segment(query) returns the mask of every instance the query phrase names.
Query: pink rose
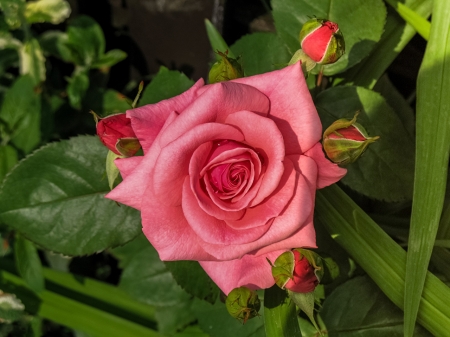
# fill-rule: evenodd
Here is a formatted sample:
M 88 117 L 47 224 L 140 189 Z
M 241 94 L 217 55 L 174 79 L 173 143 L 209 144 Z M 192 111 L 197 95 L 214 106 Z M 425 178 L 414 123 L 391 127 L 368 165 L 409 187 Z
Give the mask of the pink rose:
M 144 156 L 115 160 L 124 180 L 107 197 L 140 210 L 144 232 L 163 260 L 196 260 L 227 295 L 235 287 L 266 288 L 275 284 L 267 258 L 274 260 L 283 252 L 294 247 L 315 247 L 315 233 L 312 221 L 315 195 L 315 190 L 338 181 L 347 171 L 325 159 L 320 142 L 322 127 L 298 63 L 280 70 L 260 75 L 207 85 L 201 79 L 185 93 L 168 100 L 127 111 L 127 115 L 144 151 Z

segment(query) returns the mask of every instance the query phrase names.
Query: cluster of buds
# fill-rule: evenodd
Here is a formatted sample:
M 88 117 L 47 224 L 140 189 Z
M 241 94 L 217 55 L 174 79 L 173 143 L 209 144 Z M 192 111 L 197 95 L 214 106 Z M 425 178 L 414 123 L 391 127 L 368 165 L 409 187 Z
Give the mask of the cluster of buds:
M 130 157 L 136 154 L 141 146 L 131 126 L 130 119 L 126 117 L 126 113 L 121 113 L 108 116 L 104 118 L 101 118 L 93 112 L 92 113 L 96 122 L 97 134 L 104 145 L 111 151 L 120 156 Z
M 228 54 L 228 50 L 224 53 L 217 51 L 217 53 L 221 58 L 220 60 L 214 63 L 209 73 L 209 84 L 225 81 L 232 80 L 238 78 L 244 77 L 244 73 L 241 65 L 240 64 L 238 59 L 231 58 L 227 56 Z
M 335 163 L 339 165 L 345 165 L 355 162 L 360 157 L 370 144 L 379 139 L 379 136 L 369 137 L 365 129 L 360 124 L 356 123 L 358 112 L 357 112 L 352 120 L 344 119 L 340 119 L 331 124 L 325 131 L 323 135 L 323 148 L 328 158 Z

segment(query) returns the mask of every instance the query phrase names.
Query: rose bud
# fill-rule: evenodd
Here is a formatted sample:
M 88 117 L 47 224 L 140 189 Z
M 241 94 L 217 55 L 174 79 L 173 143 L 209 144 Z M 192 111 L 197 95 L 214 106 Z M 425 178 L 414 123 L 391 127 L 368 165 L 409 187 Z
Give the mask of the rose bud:
M 257 316 L 259 316 L 258 312 L 260 308 L 260 301 L 256 292 L 249 289 L 245 287 L 240 287 L 232 290 L 227 297 L 225 303 L 227 309 L 231 316 L 241 321 L 245 324 L 247 320 Z
M 366 131 L 360 124 L 356 123 L 358 112 L 357 112 L 352 120 L 342 119 L 337 120 L 326 129 L 323 135 L 323 147 L 325 152 L 330 160 L 340 165 L 344 165 L 352 163 L 358 159 L 363 153 L 367 149 L 368 145 L 379 139 L 379 136 L 371 137 L 368 136 Z
M 129 118 L 127 118 L 125 113 L 121 113 L 108 116 L 104 118 L 99 118 L 96 114 L 92 112 L 97 123 L 97 134 L 104 145 L 113 152 L 118 155 L 129 157 L 133 156 L 141 147 L 139 142 L 131 126 L 131 122 Z
M 272 267 L 272 274 L 276 283 L 280 288 L 289 290 L 293 292 L 306 293 L 312 292 L 318 284 L 323 274 L 322 262 L 319 255 L 311 251 L 304 249 L 293 249 L 295 250 L 285 252 L 278 257 Z
M 209 73 L 209 84 L 225 81 L 231 80 L 239 78 L 244 77 L 244 73 L 242 68 L 240 64 L 237 59 L 229 58 L 227 55 L 228 51 L 224 53 L 217 51 L 217 55 L 221 56 L 221 60 L 214 63 Z
M 300 44 L 303 51 L 314 61 L 319 64 L 328 64 L 336 62 L 345 52 L 345 44 L 343 36 L 339 29 L 338 24 L 327 20 L 314 18 L 315 19 L 308 20 L 303 26 L 299 35 Z

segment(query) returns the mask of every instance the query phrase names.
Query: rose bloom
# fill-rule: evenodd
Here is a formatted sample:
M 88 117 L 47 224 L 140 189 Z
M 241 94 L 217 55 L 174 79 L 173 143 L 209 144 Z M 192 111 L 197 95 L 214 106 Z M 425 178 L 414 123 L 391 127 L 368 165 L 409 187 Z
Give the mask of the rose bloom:
M 186 92 L 173 98 L 127 111 L 127 115 L 144 151 L 144 156 L 115 160 L 124 180 L 106 196 L 141 211 L 143 232 L 158 252 L 161 260 L 197 260 L 226 295 L 234 288 L 244 286 L 254 289 L 271 287 L 274 283 L 267 257 L 273 261 L 282 253 L 294 247 L 316 247 L 313 214 L 316 189 L 332 184 L 345 175 L 346 171 L 325 158 L 320 142 L 322 126 L 305 82 L 299 62 L 284 69 L 263 74 L 209 85 L 200 80 Z

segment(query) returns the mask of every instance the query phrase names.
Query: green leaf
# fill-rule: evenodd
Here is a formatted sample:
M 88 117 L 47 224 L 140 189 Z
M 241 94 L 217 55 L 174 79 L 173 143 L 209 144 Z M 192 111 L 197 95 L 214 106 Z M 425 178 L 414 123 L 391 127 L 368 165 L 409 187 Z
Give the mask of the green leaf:
M 158 306 L 170 306 L 185 302 L 189 299 L 188 294 L 181 289 L 176 283 L 171 274 L 166 268 L 164 264 L 159 258 L 157 251 L 149 244 L 134 255 L 125 267 L 122 274 L 119 287 L 137 300 L 147 304 Z
M 278 64 L 286 64 L 290 61 L 291 56 L 284 42 L 276 35 L 272 33 L 254 33 L 243 37 L 234 44 L 231 47 L 235 55 L 241 56 L 240 61 L 247 77 L 249 76 L 263 73 L 274 70 Z
M 0 145 L 0 183 L 6 175 L 14 166 L 18 161 L 18 157 L 17 152 L 14 148 L 8 145 Z
M 228 312 L 224 303 L 218 298 L 214 305 L 208 302 L 197 299 L 194 300 L 192 309 L 195 315 L 202 330 L 211 336 L 218 337 L 251 337 L 249 336 L 255 337 L 254 332 L 261 331 L 255 336 L 260 337 L 265 337 L 264 330 L 261 329 L 264 323 L 264 313 L 262 309 L 259 314 L 263 317 L 257 317 L 250 319 L 244 324 L 231 316 Z
M 86 70 L 75 71 L 71 78 L 68 79 L 67 94 L 69 98 L 70 105 L 74 108 L 80 110 L 82 104 L 82 100 L 85 95 L 87 90 L 89 87 L 89 77 Z
M 129 105 L 127 97 L 115 90 L 111 89 L 107 89 L 104 93 L 102 98 L 103 104 L 102 116 L 124 112 L 129 109 L 131 109 L 130 105 Z
M 333 87 L 317 95 L 316 104 L 325 129 L 334 121 L 341 118 L 351 118 L 356 111 L 360 111 L 357 122 L 367 130 L 370 136 L 381 136 L 378 141 L 370 145 L 365 153 L 354 163 L 347 167 L 348 173 L 341 181 L 358 192 L 373 198 L 389 201 L 398 201 L 412 198 L 413 174 L 411 169 L 414 165 L 414 141 L 403 126 L 401 121 L 392 109 L 378 93 L 359 87 Z
M 288 296 L 286 291 L 281 289 L 277 286 L 274 286 L 264 291 L 264 306 L 265 328 L 266 335 L 270 337 L 298 337 L 302 336 L 297 318 L 295 304 Z
M 18 39 L 14 38 L 12 34 L 10 32 L 4 31 L 0 31 L 0 49 L 11 48 L 15 49 L 19 49 L 21 47 L 22 43 Z
M 68 2 L 64 0 L 39 0 L 35 1 L 30 1 L 26 3 L 25 14 L 26 21 L 31 24 L 34 23 L 49 22 L 53 24 L 58 24 L 62 22 L 70 16 L 71 10 L 70 6 Z
M 34 80 L 35 85 L 45 81 L 46 76 L 45 59 L 41 48 L 38 41 L 35 39 L 31 39 L 22 45 L 19 51 L 20 59 L 20 71 L 22 75 L 30 74 Z
M 102 55 L 98 58 L 99 59 L 90 66 L 93 68 L 103 68 L 110 67 L 125 59 L 127 55 L 124 51 L 117 49 L 113 49 Z
M 434 0 L 433 14 L 430 37 L 418 76 L 417 89 L 417 132 L 416 167 L 414 185 L 414 194 L 406 266 L 405 303 L 405 337 L 411 336 L 419 308 L 420 298 L 425 282 L 429 262 L 438 228 L 443 206 L 447 180 L 450 144 L 450 97 L 447 93 L 450 89 L 450 2 L 443 0 Z
M 388 12 L 388 14 L 384 32 L 381 39 L 376 45 L 371 54 L 356 66 L 352 68 L 344 74 L 343 82 L 347 84 L 363 86 L 371 89 L 393 61 L 404 48 L 416 33 L 416 31 L 395 13 Z M 409 7 L 413 9 L 423 17 L 427 17 L 431 12 L 432 0 L 406 0 L 405 2 Z M 342 81 L 335 81 L 335 84 Z
M 275 25 L 280 36 L 286 43 L 292 55 L 300 46 L 298 36 L 303 24 L 312 17 L 327 19 L 337 23 L 344 36 L 346 49 L 345 53 L 336 63 L 328 65 L 324 67 L 324 75 L 330 75 L 335 74 L 353 66 L 359 62 L 370 53 L 376 42 L 379 41 L 383 31 L 386 17 L 386 9 L 382 0 L 377 0 L 368 1 L 362 0 L 348 0 L 340 2 L 336 4 L 331 0 L 319 0 L 315 1 L 301 0 L 272 0 L 273 15 L 275 20 Z
M 0 118 L 6 123 L 7 131 L 12 142 L 20 149 L 27 153 L 36 147 L 40 141 L 40 99 L 34 88 L 34 79 L 29 75 L 25 75 L 19 77 L 13 84 L 5 94 L 0 111 Z
M 177 331 L 185 327 L 190 323 L 196 320 L 196 318 L 191 309 L 192 301 L 185 301 L 172 306 L 158 307 L 155 313 L 155 318 L 158 324 L 158 331 L 164 334 L 173 334 Z
M 39 36 L 39 42 L 44 52 L 45 53 L 50 54 L 59 58 L 67 62 L 75 63 L 75 59 L 76 55 L 73 55 L 72 50 L 68 46 L 68 34 L 60 31 L 48 31 Z
M 158 73 L 148 86 L 146 86 L 139 101 L 139 106 L 142 106 L 148 104 L 156 103 L 164 99 L 171 98 L 182 93 L 188 89 L 193 85 L 193 81 L 187 78 L 184 74 L 177 71 L 169 71 L 166 67 L 161 67 Z
M 231 58 L 236 59 L 236 58 L 233 53 L 233 52 L 228 46 L 220 34 L 212 23 L 207 19 L 205 19 L 205 25 L 209 41 L 211 45 L 213 51 L 216 52 L 217 50 L 223 52 L 224 54 L 227 50 L 228 51 L 228 55 L 227 56 Z M 216 60 L 220 60 L 220 56 L 216 54 Z
M 50 144 L 38 150 L 17 165 L 6 178 L 0 190 L 0 220 L 15 229 L 19 230 L 24 236 L 49 250 L 68 255 L 85 255 L 123 244 L 136 236 L 141 230 L 139 214 L 136 210 L 123 206 L 119 206 L 113 201 L 103 197 L 109 190 L 107 180 L 102 178 L 104 171 L 104 162 L 107 150 L 95 136 L 81 136 L 72 139 Z
M 25 0 L 0 0 L 0 8 L 3 12 L 6 22 L 11 29 L 16 29 L 20 27 L 22 23 L 22 19 L 25 8 Z
M 356 277 L 335 289 L 326 299 L 323 304 L 320 314 L 326 325 L 330 336 L 354 337 L 359 336 L 382 337 L 386 336 L 393 337 L 403 337 L 403 315 L 402 311 L 392 303 L 368 277 Z M 432 335 L 421 327 L 416 325 L 415 336 L 425 337 Z
M 70 24 L 67 30 L 68 38 L 67 45 L 71 50 L 73 54 L 75 64 L 80 65 L 90 66 L 96 62 L 104 53 L 105 49 L 105 41 L 103 31 L 96 21 L 87 16 L 82 15 L 76 17 Z
M 119 261 L 119 267 L 123 269 L 133 260 L 134 256 L 142 250 L 149 246 L 150 244 L 147 238 L 141 233 L 132 240 L 123 245 L 110 250 L 110 251 Z
M 14 254 L 16 265 L 20 275 L 25 281 L 30 288 L 37 293 L 44 291 L 44 279 L 42 265 L 36 248 L 33 243 L 19 235 L 16 235 L 14 245 Z
M 177 283 L 188 293 L 200 299 L 206 300 L 211 303 L 215 302 L 220 291 L 216 284 L 211 279 L 206 273 L 197 261 L 170 261 L 165 263 L 166 267 L 172 274 Z

